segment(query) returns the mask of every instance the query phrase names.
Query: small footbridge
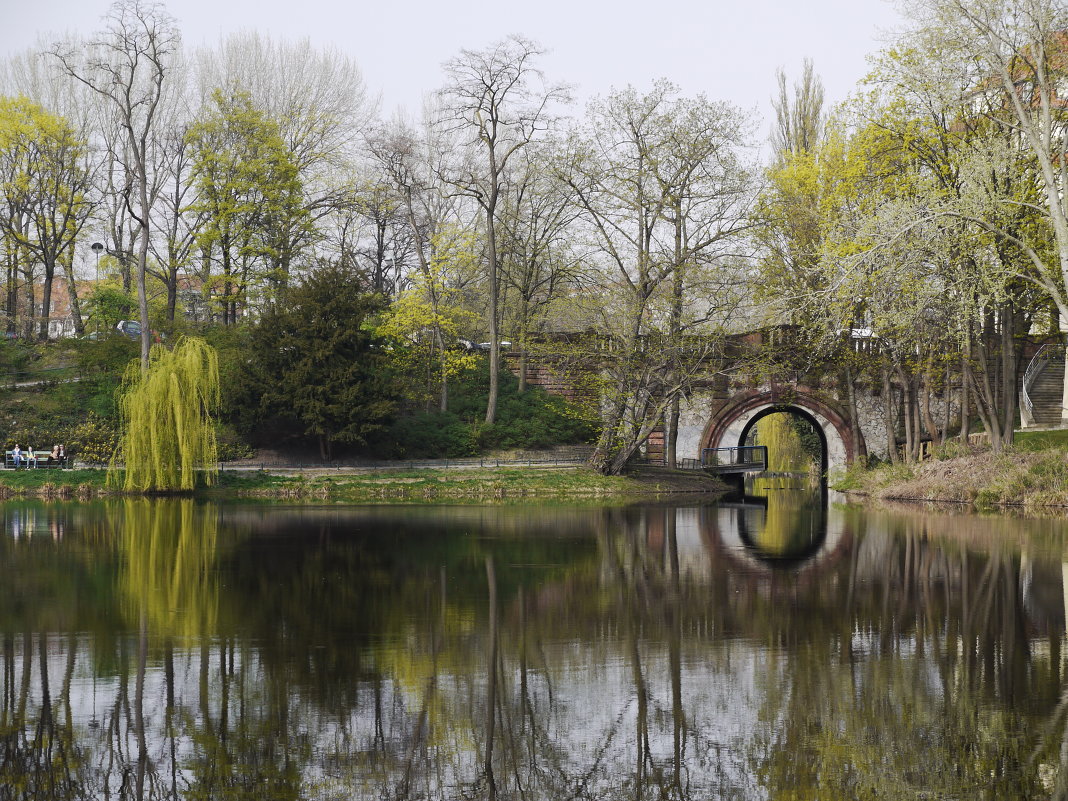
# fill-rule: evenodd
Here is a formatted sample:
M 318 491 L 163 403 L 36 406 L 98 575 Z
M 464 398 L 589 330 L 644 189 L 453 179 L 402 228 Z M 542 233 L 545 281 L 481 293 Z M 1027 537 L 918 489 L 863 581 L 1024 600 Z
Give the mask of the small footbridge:
M 708 448 L 703 449 L 700 459 L 684 458 L 677 459 L 676 469 L 702 471 L 715 475 L 743 475 L 749 473 L 766 473 L 768 463 L 768 450 L 766 446 L 742 446 L 740 447 Z
M 768 464 L 768 450 L 766 446 L 739 446 L 741 447 L 703 448 L 700 463 L 700 469 L 716 475 L 730 475 L 766 472 Z

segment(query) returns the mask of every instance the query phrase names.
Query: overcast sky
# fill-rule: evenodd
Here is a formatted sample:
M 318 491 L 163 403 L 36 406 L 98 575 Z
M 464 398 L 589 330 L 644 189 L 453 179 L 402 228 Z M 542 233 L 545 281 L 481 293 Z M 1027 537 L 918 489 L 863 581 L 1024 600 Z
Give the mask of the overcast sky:
M 844 100 L 867 70 L 866 56 L 882 48 L 886 32 L 900 23 L 893 5 L 883 0 L 678 0 L 667 2 L 623 0 L 538 0 L 522 3 L 463 0 L 456 2 L 377 0 L 170 0 L 164 5 L 179 21 L 187 47 L 214 43 L 230 32 L 252 28 L 279 38 L 310 38 L 314 44 L 332 45 L 354 58 L 361 68 L 370 94 L 379 96 L 384 117 L 399 108 L 418 114 L 424 93 L 442 84 L 441 63 L 463 48 L 479 49 L 512 33 L 525 34 L 551 51 L 541 62 L 549 80 L 574 83 L 580 101 L 630 84 L 643 91 L 659 76 L 678 84 L 686 94 L 705 93 L 710 99 L 730 101 L 761 114 L 760 136 L 769 131 L 770 100 L 775 90 L 775 69 L 781 65 L 792 78 L 799 74 L 802 59 L 811 56 L 832 104 Z M 34 46 L 39 35 L 56 35 L 72 29 L 87 34 L 97 30 L 109 3 L 104 0 L 1 0 L 0 56 Z

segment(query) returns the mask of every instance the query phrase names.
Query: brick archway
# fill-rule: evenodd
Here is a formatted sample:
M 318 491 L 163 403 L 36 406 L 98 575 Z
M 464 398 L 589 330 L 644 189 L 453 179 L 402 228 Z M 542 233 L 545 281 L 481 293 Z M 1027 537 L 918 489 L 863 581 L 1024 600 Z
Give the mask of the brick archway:
M 769 388 L 748 390 L 734 396 L 715 409 L 701 436 L 701 448 L 737 447 L 742 444 L 753 423 L 762 416 L 778 411 L 799 413 L 818 426 L 824 441 L 824 470 L 843 469 L 857 458 L 866 456 L 866 446 L 859 431 L 855 439 L 844 411 L 804 385 L 786 385 L 773 385 Z

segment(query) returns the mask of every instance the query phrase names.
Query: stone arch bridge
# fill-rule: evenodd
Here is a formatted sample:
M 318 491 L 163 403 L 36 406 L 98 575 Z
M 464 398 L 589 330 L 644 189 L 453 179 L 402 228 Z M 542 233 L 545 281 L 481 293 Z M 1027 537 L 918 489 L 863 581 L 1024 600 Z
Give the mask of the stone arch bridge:
M 856 419 L 852 419 L 845 398 L 845 390 L 833 374 L 824 370 L 809 374 L 798 372 L 789 379 L 771 380 L 757 379 L 743 372 L 736 372 L 703 382 L 682 399 L 676 449 L 676 458 L 700 461 L 705 449 L 742 447 L 759 418 L 777 412 L 791 413 L 808 420 L 820 436 L 823 446 L 823 472 L 838 471 L 867 455 L 887 456 L 887 440 L 881 387 L 863 382 L 854 387 Z M 549 363 L 533 359 L 526 363 L 527 383 L 542 386 L 551 393 L 573 396 L 571 382 L 554 371 Z M 664 457 L 665 428 L 659 427 L 650 435 L 645 452 L 651 460 Z M 959 415 L 959 407 L 955 401 L 947 411 L 945 397 L 935 393 L 931 400 L 931 411 L 936 420 Z M 504 357 L 514 371 L 519 372 L 519 353 L 509 353 Z M 759 333 L 742 336 L 758 345 Z M 897 416 L 901 415 L 900 400 L 896 398 Z M 1051 377 L 1058 379 L 1062 372 Z
M 868 452 L 868 439 L 878 442 L 877 420 L 872 415 L 870 420 L 859 419 L 854 426 L 845 408 L 829 392 L 800 383 L 770 383 L 738 387 L 730 394 L 697 390 L 684 400 L 680 409 L 680 420 L 676 450 L 679 458 L 700 458 L 704 449 L 731 448 L 743 446 L 759 419 L 771 414 L 781 412 L 793 414 L 808 420 L 820 436 L 823 446 L 823 471 L 843 469 L 856 459 L 865 457 Z M 659 437 L 650 437 L 649 449 L 654 457 L 664 437 L 661 432 Z M 874 409 L 877 398 L 865 397 L 866 404 Z

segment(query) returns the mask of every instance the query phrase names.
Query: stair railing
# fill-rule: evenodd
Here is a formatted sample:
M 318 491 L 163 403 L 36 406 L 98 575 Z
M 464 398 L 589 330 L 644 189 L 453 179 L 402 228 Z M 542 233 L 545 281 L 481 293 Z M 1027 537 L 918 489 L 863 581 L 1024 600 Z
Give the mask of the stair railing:
M 1021 412 L 1026 411 L 1027 420 L 1033 423 L 1034 419 L 1034 405 L 1029 393 L 1038 377 L 1050 362 L 1065 361 L 1065 349 L 1063 345 L 1054 345 L 1044 344 L 1037 351 L 1026 369 L 1022 380 L 1021 393 Z

